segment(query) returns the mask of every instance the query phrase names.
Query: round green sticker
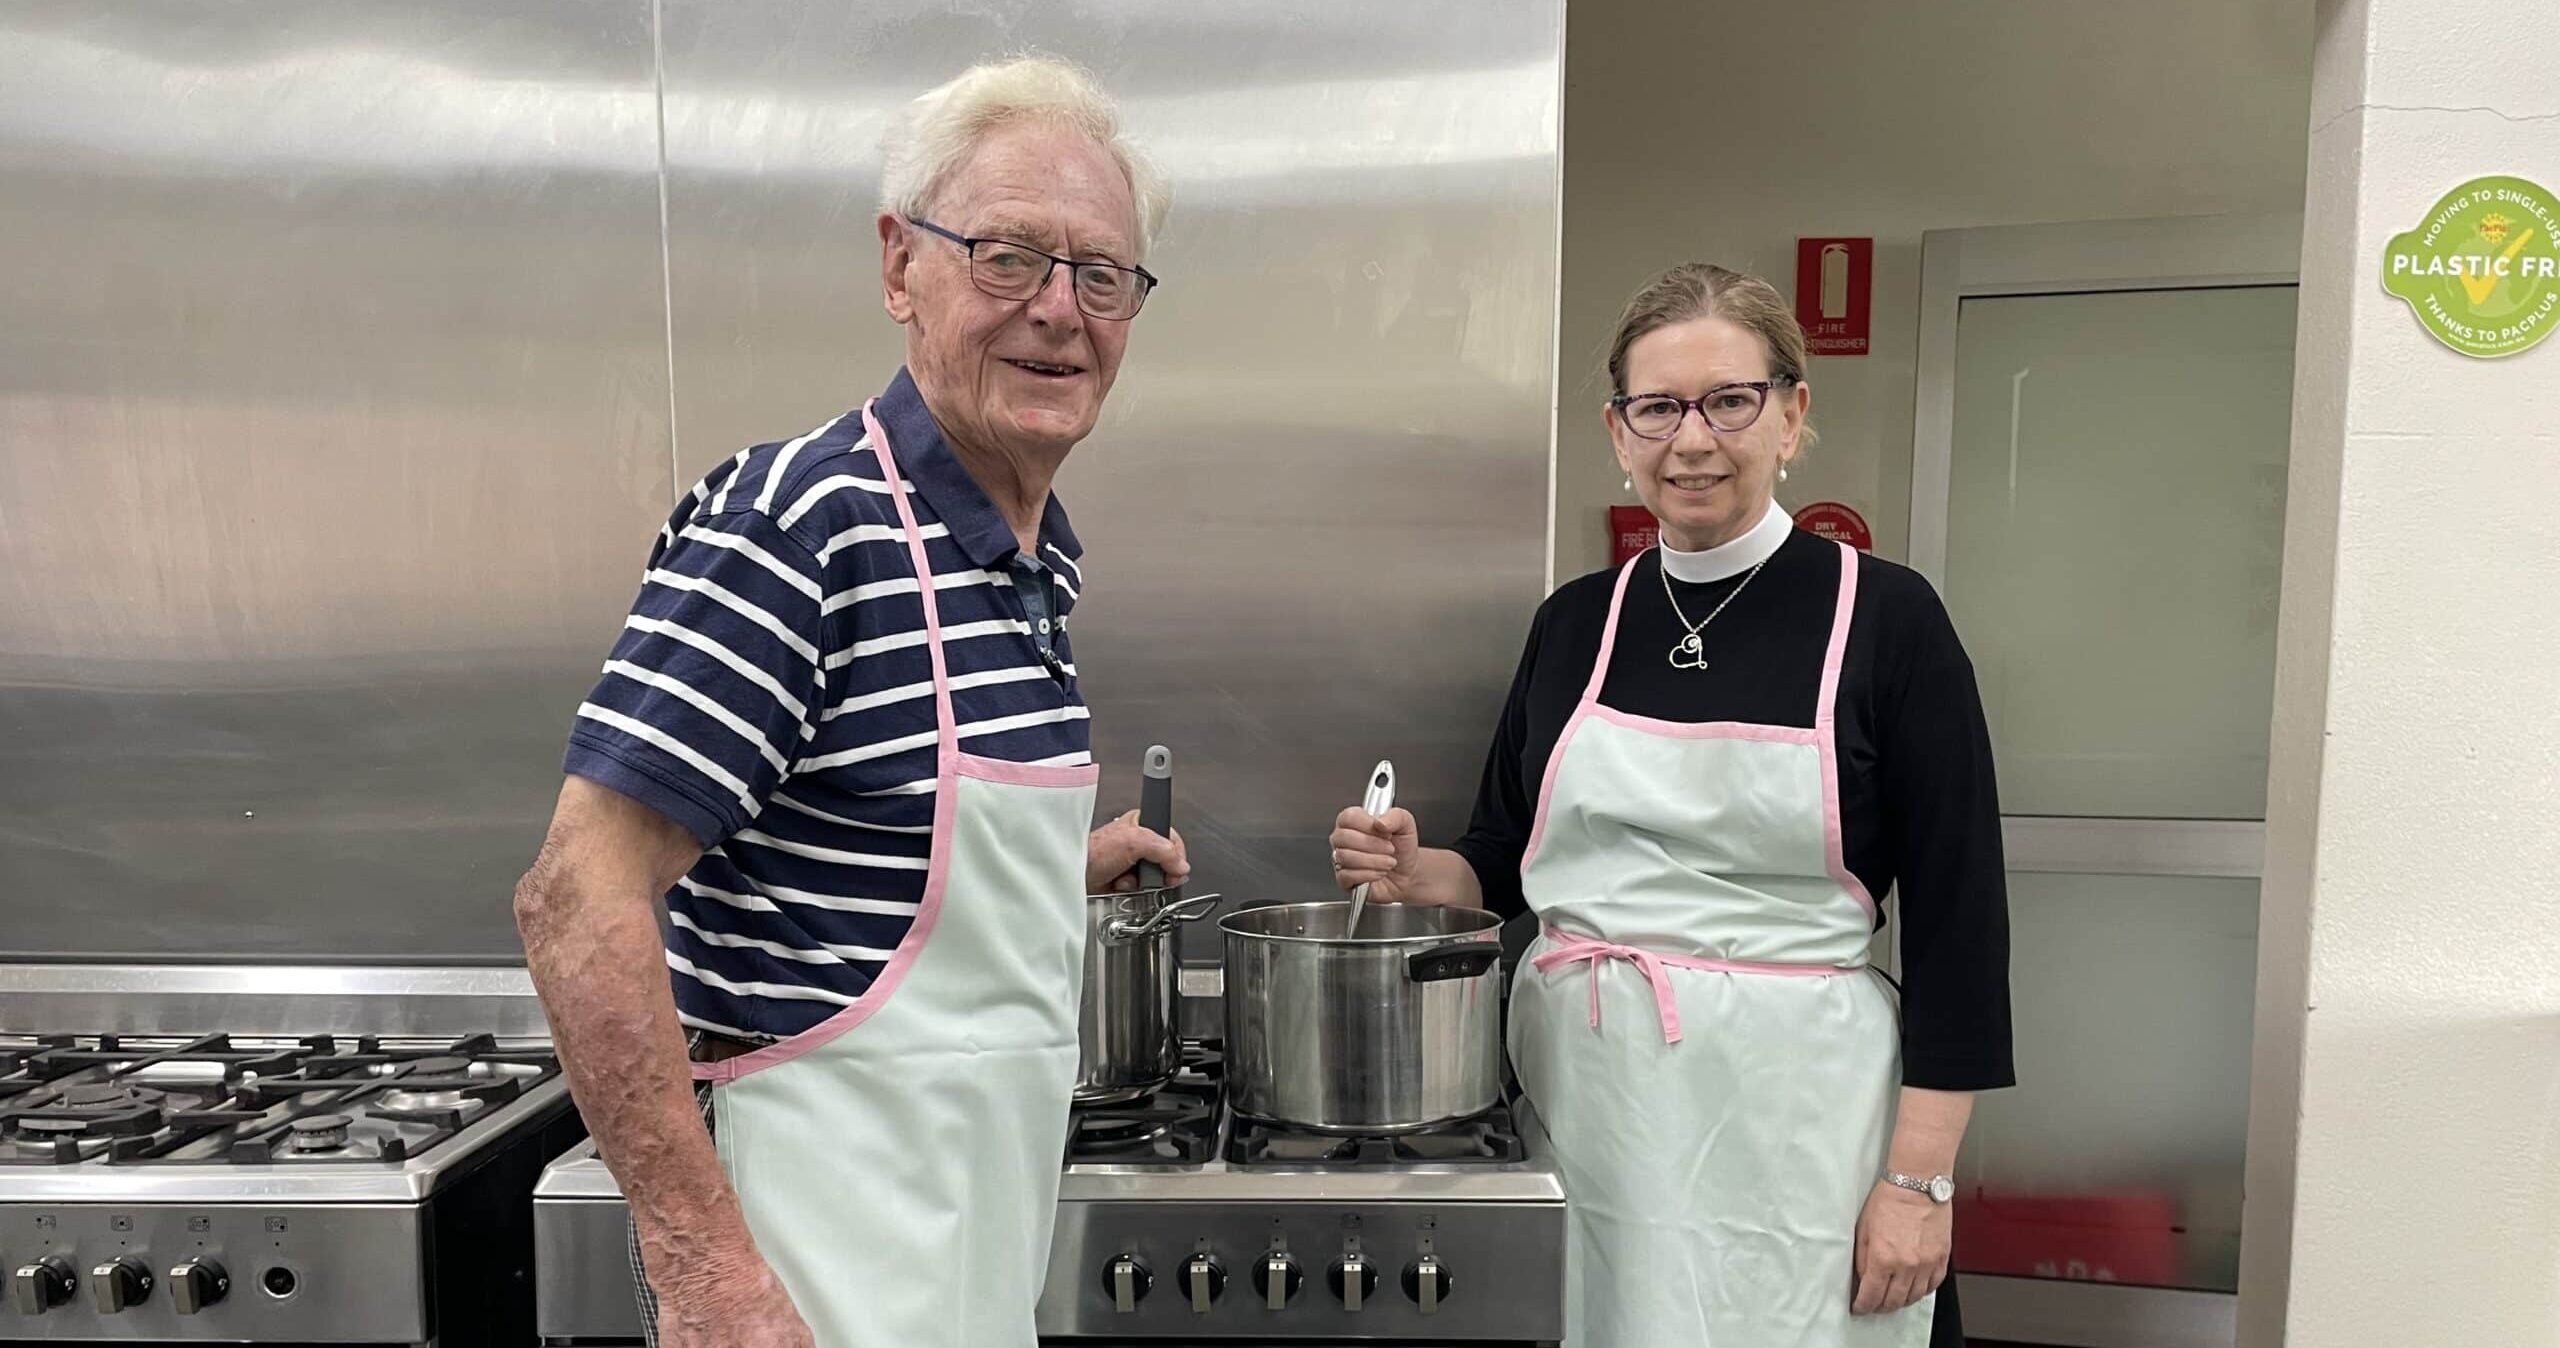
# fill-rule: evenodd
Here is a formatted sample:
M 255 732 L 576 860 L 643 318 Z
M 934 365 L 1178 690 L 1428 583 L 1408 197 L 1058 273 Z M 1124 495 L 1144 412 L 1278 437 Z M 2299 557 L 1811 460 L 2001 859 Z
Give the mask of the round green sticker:
M 2527 350 L 2549 335 L 2560 317 L 2560 204 L 2548 190 L 2521 178 L 2494 175 L 2467 182 L 2440 199 L 2419 228 L 2392 237 L 2385 254 L 2383 288 L 2410 304 L 2429 333 L 2456 351 L 2476 357 L 2502 357 Z

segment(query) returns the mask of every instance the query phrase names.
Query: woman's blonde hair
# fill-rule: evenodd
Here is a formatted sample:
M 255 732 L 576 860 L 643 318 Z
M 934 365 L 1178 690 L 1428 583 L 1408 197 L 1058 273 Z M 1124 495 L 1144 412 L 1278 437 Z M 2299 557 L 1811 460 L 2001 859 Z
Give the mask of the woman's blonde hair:
M 1804 383 L 1807 348 L 1803 329 L 1784 298 L 1766 280 L 1716 265 L 1694 261 L 1676 266 L 1651 279 L 1633 294 L 1618 319 L 1606 363 L 1613 394 L 1627 394 L 1626 359 L 1633 342 L 1659 329 L 1702 318 L 1721 317 L 1756 335 L 1769 354 L 1771 378 L 1794 384 Z M 1811 448 L 1816 437 L 1809 422 L 1799 434 L 1799 452 Z

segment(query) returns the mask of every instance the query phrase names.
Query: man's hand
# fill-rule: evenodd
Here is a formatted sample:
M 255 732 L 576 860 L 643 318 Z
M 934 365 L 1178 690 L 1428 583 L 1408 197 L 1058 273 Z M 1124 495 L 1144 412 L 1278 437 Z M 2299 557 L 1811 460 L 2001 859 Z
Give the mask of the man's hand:
M 661 1348 L 814 1348 L 814 1338 L 775 1274 L 756 1252 L 749 1248 L 736 1265 L 692 1271 L 663 1281 L 653 1273 L 650 1280 L 659 1303 L 658 1342 Z
M 1139 825 L 1135 810 L 1108 822 L 1089 836 L 1086 890 L 1088 894 L 1135 890 L 1139 882 L 1134 869 L 1140 861 L 1152 861 L 1163 870 L 1168 888 L 1185 884 L 1189 875 L 1187 855 L 1178 830 L 1169 839 Z
M 701 847 L 686 830 L 638 802 L 580 777 L 565 780 L 549 833 L 514 902 L 529 962 L 573 1096 L 630 1206 L 661 1313 L 662 1348 L 752 1345 L 756 1348 L 811 1348 L 812 1337 L 755 1245 L 701 1118 L 661 951 L 653 904 L 698 857 Z

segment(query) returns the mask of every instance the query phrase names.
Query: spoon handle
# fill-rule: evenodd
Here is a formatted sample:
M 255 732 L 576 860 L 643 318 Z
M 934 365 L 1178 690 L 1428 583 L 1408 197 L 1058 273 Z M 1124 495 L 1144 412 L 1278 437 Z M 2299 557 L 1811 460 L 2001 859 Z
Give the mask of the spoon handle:
M 1391 761 L 1381 760 L 1370 775 L 1364 796 L 1363 808 L 1373 819 L 1380 818 L 1393 807 L 1395 796 L 1395 771 Z M 1367 899 L 1369 885 L 1365 883 L 1356 887 L 1351 898 L 1345 933 L 1346 939 L 1355 936 Z

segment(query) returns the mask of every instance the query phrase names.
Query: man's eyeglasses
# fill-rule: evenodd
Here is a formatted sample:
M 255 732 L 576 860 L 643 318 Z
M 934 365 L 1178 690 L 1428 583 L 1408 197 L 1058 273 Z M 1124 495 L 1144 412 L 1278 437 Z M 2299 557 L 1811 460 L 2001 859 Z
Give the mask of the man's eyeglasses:
M 1125 267 L 1103 262 L 1063 258 L 1007 240 L 967 237 L 921 219 L 907 217 L 908 223 L 967 249 L 971 282 L 983 293 L 1003 300 L 1026 301 L 1041 293 L 1059 266 L 1070 268 L 1074 298 L 1080 310 L 1092 318 L 1117 321 L 1134 318 L 1159 280 L 1142 267 Z

